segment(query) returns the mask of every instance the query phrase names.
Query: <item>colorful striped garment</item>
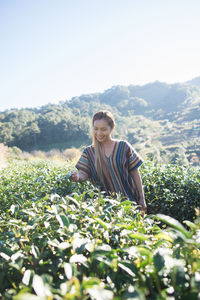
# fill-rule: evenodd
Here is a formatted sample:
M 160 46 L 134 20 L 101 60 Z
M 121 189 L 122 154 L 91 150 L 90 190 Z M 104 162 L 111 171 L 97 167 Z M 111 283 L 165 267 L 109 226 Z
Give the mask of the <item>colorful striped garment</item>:
M 106 155 L 106 158 L 111 176 L 105 179 L 104 186 L 100 183 L 95 167 L 95 156 L 94 147 L 90 145 L 86 148 L 84 150 L 79 160 L 76 165 L 77 169 L 87 173 L 93 184 L 99 186 L 103 190 L 109 194 L 110 193 L 121 194 L 130 200 L 138 202 L 138 193 L 132 177 L 129 172 L 139 167 L 142 163 L 142 159 L 128 142 L 124 141 L 116 141 L 114 147 L 113 151 L 108 158 Z M 108 178 L 111 180 L 108 183 Z

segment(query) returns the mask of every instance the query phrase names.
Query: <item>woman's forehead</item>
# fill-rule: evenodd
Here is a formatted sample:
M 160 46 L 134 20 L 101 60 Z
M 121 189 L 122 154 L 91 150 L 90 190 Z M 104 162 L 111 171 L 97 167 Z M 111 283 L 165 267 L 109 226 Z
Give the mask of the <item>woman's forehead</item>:
M 94 123 L 94 127 L 105 127 L 109 126 L 108 122 L 106 120 L 102 119 L 98 120 L 95 120 Z

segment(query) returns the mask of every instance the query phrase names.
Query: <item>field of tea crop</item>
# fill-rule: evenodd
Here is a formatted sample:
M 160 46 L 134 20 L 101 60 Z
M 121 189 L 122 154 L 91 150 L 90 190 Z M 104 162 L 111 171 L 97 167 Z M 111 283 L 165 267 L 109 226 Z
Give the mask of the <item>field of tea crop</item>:
M 1 170 L 0 175 L 0 299 L 29 300 L 119 300 L 123 299 L 154 300 L 196 300 L 200 298 L 200 219 L 198 207 L 200 200 L 200 178 L 199 169 L 191 169 L 175 166 L 159 166 L 149 162 L 142 166 L 141 171 L 148 208 L 148 215 L 142 217 L 135 203 L 128 201 L 120 202 L 120 196 L 114 199 L 103 194 L 89 183 L 73 183 L 69 181 L 69 172 L 73 169 L 73 165 L 66 166 L 44 161 L 37 162 L 16 162 Z

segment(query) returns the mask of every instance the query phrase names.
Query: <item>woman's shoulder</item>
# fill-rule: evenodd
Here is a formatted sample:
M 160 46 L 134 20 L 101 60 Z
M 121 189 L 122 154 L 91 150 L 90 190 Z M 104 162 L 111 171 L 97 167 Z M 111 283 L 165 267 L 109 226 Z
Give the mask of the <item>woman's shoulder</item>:
M 120 140 L 118 145 L 119 145 L 118 148 L 118 150 L 119 148 L 121 152 L 122 151 L 128 154 L 129 153 L 131 153 L 136 152 L 134 148 L 128 141 L 124 140 Z
M 83 153 L 89 153 L 94 152 L 94 148 L 93 145 L 88 145 L 90 146 L 86 146 L 83 150 Z
M 132 147 L 130 143 L 128 141 L 124 140 L 116 140 L 116 142 L 120 145 L 130 147 Z

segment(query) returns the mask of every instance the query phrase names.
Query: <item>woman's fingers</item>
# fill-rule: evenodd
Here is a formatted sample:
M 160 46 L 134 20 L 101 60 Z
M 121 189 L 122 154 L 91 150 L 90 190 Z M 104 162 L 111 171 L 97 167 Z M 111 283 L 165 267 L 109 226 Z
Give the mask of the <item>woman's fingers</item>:
M 139 207 L 142 212 L 143 217 L 145 213 L 146 215 L 147 211 L 147 207 L 145 202 L 141 202 L 143 203 L 139 203 Z
M 70 177 L 71 180 L 74 181 L 78 181 L 79 180 L 79 176 L 77 172 L 75 171 L 73 171 Z

